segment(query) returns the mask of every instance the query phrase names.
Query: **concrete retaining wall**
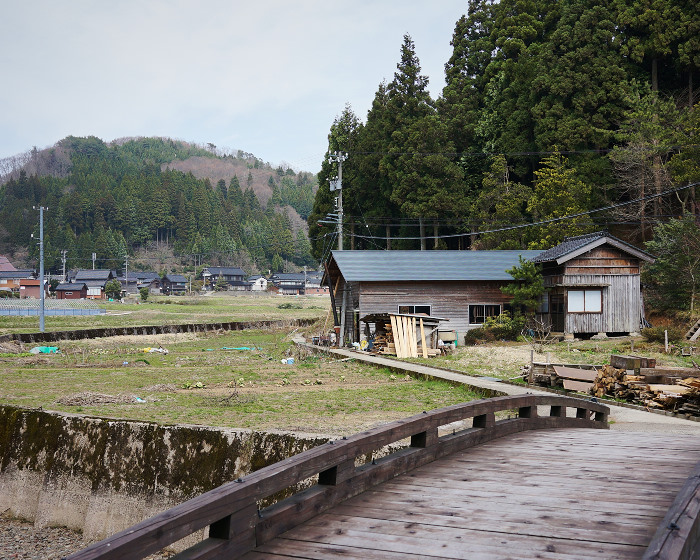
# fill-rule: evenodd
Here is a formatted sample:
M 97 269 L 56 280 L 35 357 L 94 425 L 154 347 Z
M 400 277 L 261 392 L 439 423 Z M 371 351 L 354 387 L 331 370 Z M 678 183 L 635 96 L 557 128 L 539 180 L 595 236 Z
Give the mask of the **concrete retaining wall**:
M 88 541 L 99 540 L 190 498 L 270 464 L 325 442 L 327 438 L 286 433 L 267 433 L 194 426 L 161 426 L 153 423 L 117 421 L 0 405 L 0 511 L 33 521 L 38 526 L 65 526 L 82 531 Z

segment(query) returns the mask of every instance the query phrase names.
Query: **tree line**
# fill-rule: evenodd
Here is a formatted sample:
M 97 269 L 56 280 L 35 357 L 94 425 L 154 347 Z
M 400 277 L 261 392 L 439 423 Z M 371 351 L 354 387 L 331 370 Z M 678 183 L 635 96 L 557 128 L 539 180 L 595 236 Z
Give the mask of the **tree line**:
M 456 22 L 450 59 L 445 64 L 446 84 L 439 99 L 431 99 L 412 38 L 405 35 L 393 80 L 380 84 L 364 121 L 347 105 L 329 128 L 329 152 L 342 151 L 349 155 L 343 166 L 344 244 L 347 249 L 457 248 L 548 248 L 569 236 L 606 228 L 632 243 L 643 244 L 653 238 L 655 228 L 673 216 L 698 215 L 699 143 L 700 122 L 694 78 L 700 65 L 700 16 L 698 3 L 684 0 L 615 0 L 603 3 L 592 0 L 564 0 L 552 3 L 541 0 L 469 0 L 467 13 Z M 337 164 L 326 159 L 321 166 L 318 190 L 308 222 L 314 257 L 321 258 L 337 245 L 332 224 L 317 223 L 335 210 L 335 195 L 328 184 L 338 173 Z
M 284 169 L 270 170 L 270 180 L 274 186 L 272 198 L 263 207 L 251 187 L 252 175 L 211 184 L 208 179 L 197 179 L 190 173 L 161 168 L 162 164 L 192 156 L 217 157 L 211 150 L 164 138 L 141 138 L 108 145 L 98 138 L 67 137 L 44 156 L 51 161 L 53 151 L 58 149 L 71 155 L 63 175 L 29 175 L 23 170 L 11 177 L 0 189 L 0 246 L 4 252 L 28 246 L 31 254 L 37 257 L 38 249 L 30 240 L 32 234 L 38 234 L 38 216 L 33 207 L 44 206 L 50 209 L 45 214 L 45 261 L 47 270 L 60 271 L 63 265 L 61 251 L 66 250 L 66 268 L 90 268 L 94 252 L 99 268 L 122 268 L 126 256 L 149 243 L 166 245 L 187 264 L 191 255 L 197 255 L 197 262 L 212 265 L 226 265 L 234 262 L 247 262 L 260 270 L 282 270 L 285 261 L 300 266 L 313 264 L 308 239 L 303 229 L 294 230 L 287 214 L 278 209 L 287 203 L 305 217 L 310 213 L 316 183 L 313 174 Z M 245 158 L 249 168 L 260 168 L 265 165 L 251 154 L 237 154 Z

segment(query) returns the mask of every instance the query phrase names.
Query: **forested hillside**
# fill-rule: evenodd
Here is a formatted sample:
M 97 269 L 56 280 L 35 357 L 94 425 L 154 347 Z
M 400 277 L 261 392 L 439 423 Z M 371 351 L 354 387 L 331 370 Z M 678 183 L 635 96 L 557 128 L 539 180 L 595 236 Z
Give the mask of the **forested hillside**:
M 214 146 L 200 147 L 164 138 L 140 138 L 106 143 L 95 137 L 84 138 L 68 137 L 49 150 L 31 152 L 7 169 L 7 180 L 0 189 L 0 253 L 13 255 L 29 248 L 29 263 L 38 251 L 30 236 L 38 231 L 38 205 L 48 207 L 45 217 L 45 259 L 47 270 L 61 270 L 61 250 L 67 251 L 67 269 L 92 267 L 92 252 L 96 253 L 98 267 L 122 268 L 126 254 L 135 259 L 131 263 L 159 271 L 203 264 L 244 266 L 248 272 L 272 270 L 314 264 L 304 222 L 311 209 L 317 180 L 313 174 L 280 168 L 274 169 L 251 154 L 217 154 Z
M 393 80 L 380 84 L 364 121 L 347 106 L 331 125 L 328 150 L 348 153 L 343 169 L 344 242 L 346 248 L 539 248 L 552 246 L 564 237 L 604 228 L 636 244 L 652 239 L 656 225 L 673 216 L 698 213 L 697 195 L 700 178 L 700 123 L 696 85 L 700 60 L 700 14 L 697 2 L 686 0 L 623 0 L 600 2 L 589 0 L 536 1 L 526 0 L 469 0 L 468 13 L 457 22 L 452 40 L 453 54 L 445 64 L 447 84 L 438 100 L 430 97 L 411 36 L 405 36 Z M 319 177 L 319 189 L 309 221 L 314 255 L 320 258 L 335 244 L 334 226 L 317 222 L 334 210 L 334 195 L 327 182 L 338 174 L 337 163 L 324 162 Z

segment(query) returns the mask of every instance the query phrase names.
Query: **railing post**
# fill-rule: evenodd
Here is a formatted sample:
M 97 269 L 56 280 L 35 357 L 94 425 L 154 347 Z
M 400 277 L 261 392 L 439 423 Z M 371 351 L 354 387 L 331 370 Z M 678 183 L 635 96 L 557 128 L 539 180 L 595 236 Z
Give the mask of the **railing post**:
M 355 461 L 354 460 L 348 460 L 319 473 L 318 485 L 327 485 L 334 486 L 352 477 L 355 472 Z
M 537 418 L 538 414 L 536 405 L 533 406 L 520 407 L 518 417 L 521 418 Z

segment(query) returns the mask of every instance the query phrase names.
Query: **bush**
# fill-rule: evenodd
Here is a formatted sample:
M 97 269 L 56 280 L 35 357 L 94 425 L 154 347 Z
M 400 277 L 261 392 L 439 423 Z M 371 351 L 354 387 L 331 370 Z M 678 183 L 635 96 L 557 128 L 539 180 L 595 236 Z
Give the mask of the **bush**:
M 496 340 L 495 337 L 491 331 L 482 327 L 469 330 L 465 333 L 464 338 L 465 345 L 475 345 L 481 343 L 492 342 Z
M 509 312 L 505 311 L 497 317 L 490 317 L 486 318 L 483 328 L 490 331 L 496 340 L 518 340 L 526 323 L 526 319 L 523 315 L 517 314 L 511 317 Z
M 683 340 L 685 336 L 685 332 L 681 328 L 670 326 L 656 326 L 642 329 L 641 333 L 645 340 L 649 342 L 665 343 L 665 331 L 668 331 L 668 338 L 669 342 L 677 342 Z

